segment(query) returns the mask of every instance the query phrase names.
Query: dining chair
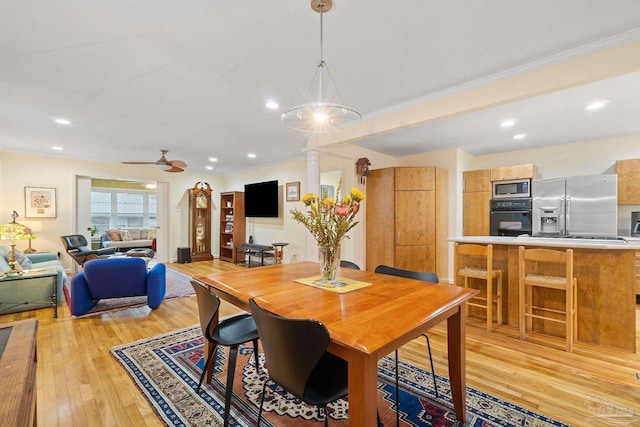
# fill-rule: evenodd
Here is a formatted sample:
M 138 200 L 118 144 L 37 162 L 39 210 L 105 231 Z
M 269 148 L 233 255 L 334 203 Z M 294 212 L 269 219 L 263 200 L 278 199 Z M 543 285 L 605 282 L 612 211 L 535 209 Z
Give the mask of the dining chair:
M 376 273 L 408 278 L 434 283 L 439 283 L 438 276 L 432 272 L 420 272 L 401 269 L 385 265 L 380 265 L 375 268 L 374 272 Z M 396 391 L 396 413 L 397 425 L 399 425 L 400 404 L 399 399 L 399 377 L 398 354 L 398 348 L 395 351 L 395 361 L 396 379 L 395 383 Z M 427 334 L 423 333 L 421 335 L 426 339 L 428 350 L 433 382 L 436 398 L 439 398 L 439 394 L 437 386 L 429 338 Z
M 257 426 L 260 424 L 267 384 L 271 381 L 307 404 L 315 406 L 324 412 L 324 426 L 328 426 L 327 404 L 347 396 L 348 392 L 348 362 L 326 351 L 330 342 L 329 331 L 320 321 L 309 319 L 292 319 L 280 317 L 261 308 L 252 297 L 250 307 L 261 337 L 268 377 L 263 384 Z
M 360 268 L 358 265 L 353 262 L 345 260 L 341 260 L 340 263 L 340 267 L 345 268 L 351 269 L 360 270 Z
M 217 323 L 217 316 L 220 304 L 220 299 L 203 284 L 195 280 L 190 280 L 196 294 L 201 328 L 203 335 L 211 344 L 211 348 L 206 358 L 205 365 L 200 378 L 196 393 L 200 393 L 201 386 L 209 366 L 213 361 L 215 367 L 216 354 L 215 350 L 218 345 L 229 347 L 229 359 L 227 369 L 227 379 L 225 399 L 224 426 L 228 426 L 236 363 L 239 345 L 252 341 L 255 355 L 256 370 L 259 370 L 258 357 L 258 331 L 253 318 L 250 314 L 246 313 L 234 316 Z

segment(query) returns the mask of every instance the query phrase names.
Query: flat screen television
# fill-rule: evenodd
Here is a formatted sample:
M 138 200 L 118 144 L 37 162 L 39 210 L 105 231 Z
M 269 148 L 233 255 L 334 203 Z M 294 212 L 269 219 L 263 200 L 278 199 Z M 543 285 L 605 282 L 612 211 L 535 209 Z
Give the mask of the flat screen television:
M 279 217 L 278 181 L 274 180 L 259 183 L 245 184 L 244 188 L 245 212 L 245 217 Z

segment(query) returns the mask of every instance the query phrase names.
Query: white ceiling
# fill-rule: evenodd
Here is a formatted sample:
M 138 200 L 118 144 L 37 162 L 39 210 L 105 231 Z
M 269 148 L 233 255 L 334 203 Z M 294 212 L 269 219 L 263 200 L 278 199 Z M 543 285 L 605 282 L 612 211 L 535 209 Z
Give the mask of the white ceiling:
M 0 3 L 0 150 L 18 151 L 112 162 L 158 160 L 162 148 L 170 150 L 167 158 L 184 160 L 191 171 L 203 171 L 209 157 L 218 157 L 213 173 L 227 173 L 300 156 L 308 135 L 285 127 L 278 119 L 283 110 L 302 104 L 319 56 L 319 15 L 311 11 L 308 0 L 282 0 L 274 2 L 201 0 L 97 0 L 89 2 L 66 0 L 6 0 Z M 379 0 L 336 0 L 324 21 L 324 55 L 345 104 L 371 117 L 437 93 L 559 55 L 640 38 L 640 2 L 636 0 L 443 1 L 413 0 L 386 3 Z M 457 146 L 474 155 L 640 132 L 640 72 L 359 141 L 360 145 L 395 157 Z M 583 107 L 592 99 L 606 99 L 610 103 L 600 112 L 586 112 Z M 519 118 L 513 130 L 500 129 L 499 122 L 506 117 Z M 267 110 L 263 104 L 270 98 L 279 101 L 281 110 Z M 62 116 L 74 122 L 69 126 L 59 126 L 51 120 Z M 515 131 L 529 135 L 518 143 L 511 138 Z M 65 149 L 61 153 L 50 151 L 54 144 Z M 257 154 L 257 159 L 247 159 L 248 151 Z

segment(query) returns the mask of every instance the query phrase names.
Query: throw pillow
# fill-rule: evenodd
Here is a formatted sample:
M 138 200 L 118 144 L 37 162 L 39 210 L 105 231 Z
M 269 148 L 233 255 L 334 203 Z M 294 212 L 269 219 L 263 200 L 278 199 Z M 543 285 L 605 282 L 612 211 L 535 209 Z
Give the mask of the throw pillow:
M 33 265 L 30 259 L 27 257 L 20 251 L 16 249 L 15 254 L 16 262 L 21 265 L 22 269 L 32 269 Z M 6 256 L 7 257 L 7 261 L 9 261 L 11 257 L 11 252 L 9 251 Z
M 107 230 L 107 234 L 112 241 L 122 241 L 120 234 L 120 229 L 114 229 L 112 230 Z
M 147 235 L 147 239 L 151 240 L 155 239 L 157 234 L 157 230 L 155 229 L 149 229 Z
M 139 229 L 130 229 L 128 230 L 132 240 L 139 240 L 144 237 L 141 237 L 141 230 Z
M 120 232 L 120 236 L 123 242 L 124 241 L 131 241 L 133 240 L 128 230 L 121 230 Z

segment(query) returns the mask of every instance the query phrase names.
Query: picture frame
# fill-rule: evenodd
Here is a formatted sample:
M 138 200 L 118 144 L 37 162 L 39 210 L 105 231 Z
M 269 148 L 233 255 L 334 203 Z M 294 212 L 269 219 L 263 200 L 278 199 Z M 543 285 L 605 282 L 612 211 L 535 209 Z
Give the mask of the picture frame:
M 289 182 L 291 183 L 286 183 L 286 200 L 289 201 L 299 201 L 300 199 L 300 182 Z
M 25 218 L 57 218 L 57 206 L 56 189 L 54 188 L 40 187 L 25 187 Z
M 331 185 L 321 185 L 321 190 L 320 195 L 321 193 L 321 199 L 328 198 L 334 198 L 335 196 L 335 187 Z

